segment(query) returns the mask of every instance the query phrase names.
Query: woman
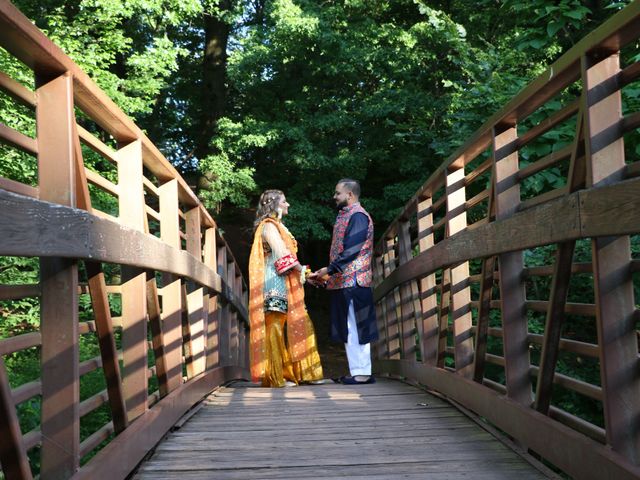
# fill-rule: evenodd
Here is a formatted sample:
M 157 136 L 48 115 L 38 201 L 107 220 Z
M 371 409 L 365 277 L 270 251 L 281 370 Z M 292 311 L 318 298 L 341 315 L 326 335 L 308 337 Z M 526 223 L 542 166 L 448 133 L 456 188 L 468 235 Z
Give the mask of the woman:
M 280 387 L 304 383 L 319 383 L 323 376 L 312 323 L 305 308 L 303 286 L 306 270 L 297 259 L 297 242 L 281 221 L 283 216 L 287 215 L 289 206 L 283 193 L 278 190 L 267 190 L 261 195 L 256 215 L 254 239 L 249 264 L 250 298 L 250 318 L 251 368 L 252 380 L 266 387 Z

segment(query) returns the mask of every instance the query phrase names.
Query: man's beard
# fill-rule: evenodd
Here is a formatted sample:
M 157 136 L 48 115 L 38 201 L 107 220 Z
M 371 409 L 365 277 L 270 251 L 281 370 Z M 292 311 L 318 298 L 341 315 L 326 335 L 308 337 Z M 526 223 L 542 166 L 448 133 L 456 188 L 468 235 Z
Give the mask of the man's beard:
M 346 200 L 341 202 L 336 202 L 336 209 L 340 210 L 348 205 L 348 203 Z

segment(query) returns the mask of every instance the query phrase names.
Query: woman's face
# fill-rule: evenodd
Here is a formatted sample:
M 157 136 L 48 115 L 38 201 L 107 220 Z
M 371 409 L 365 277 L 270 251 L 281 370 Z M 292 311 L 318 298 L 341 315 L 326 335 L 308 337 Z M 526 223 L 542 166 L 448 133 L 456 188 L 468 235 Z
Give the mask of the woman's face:
M 283 195 L 281 198 L 277 207 L 279 209 L 282 211 L 282 216 L 284 216 L 288 214 L 288 210 L 289 204 L 287 201 L 285 196 Z

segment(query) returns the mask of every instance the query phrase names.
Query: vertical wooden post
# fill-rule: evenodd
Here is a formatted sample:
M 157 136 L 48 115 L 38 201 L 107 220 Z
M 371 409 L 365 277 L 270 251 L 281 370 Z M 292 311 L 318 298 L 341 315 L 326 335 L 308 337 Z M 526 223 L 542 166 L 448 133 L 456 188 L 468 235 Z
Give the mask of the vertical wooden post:
M 592 249 L 596 304 L 596 317 L 600 355 L 600 367 L 603 392 L 603 404 L 607 441 L 613 449 L 635 464 L 640 463 L 640 378 L 637 373 L 638 346 L 635 329 L 633 283 L 630 268 L 630 241 L 628 236 L 614 237 L 599 237 L 592 240 Z M 603 59 L 592 56 L 583 59 L 583 80 L 586 93 L 586 135 L 587 181 L 589 186 L 598 187 L 622 180 L 625 166 L 624 143 L 621 130 L 621 96 L 613 81 L 620 72 L 619 54 L 613 54 Z
M 78 335 L 78 282 L 77 261 L 64 258 L 41 258 L 40 263 L 41 291 L 41 324 L 42 346 L 41 352 L 42 374 L 42 456 L 41 479 L 69 479 L 79 467 L 79 372 Z M 39 152 L 38 165 L 40 199 L 58 204 L 75 207 L 76 179 L 73 135 L 75 118 L 73 107 L 72 76 L 66 74 L 37 87 L 36 93 L 37 103 L 36 116 Z
M 422 322 L 420 347 L 423 362 L 435 366 L 437 362 L 438 336 L 438 310 L 436 288 L 436 276 L 434 272 L 420 280 L 421 310 L 421 324 Z M 432 198 L 428 197 L 418 203 L 417 211 L 418 225 L 419 250 L 421 254 L 427 251 L 434 246 L 433 221 Z
M 453 328 L 455 355 L 455 364 L 456 372 L 465 377 L 470 378 L 473 372 L 473 338 L 470 290 L 469 286 L 469 265 L 467 261 L 451 267 L 451 309 Z M 447 226 L 448 235 L 452 236 L 467 228 L 467 218 L 465 206 L 466 198 L 466 191 L 464 182 L 465 176 L 464 167 L 448 172 L 446 176 L 446 192 Z
M 28 480 L 32 479 L 32 475 L 26 451 L 24 447 L 22 435 L 7 375 L 3 358 L 0 355 L 0 437 L 2 440 L 0 443 L 0 463 L 7 479 Z
M 385 301 L 386 300 L 382 299 L 376 302 L 376 317 L 379 334 L 379 339 L 374 344 L 374 358 L 380 359 L 384 359 L 388 358 L 388 340 L 386 314 Z M 383 255 L 374 255 L 374 283 L 377 287 L 384 279 L 384 272 L 383 267 L 384 259 Z
M 437 367 L 444 368 L 445 364 L 450 311 L 451 289 L 451 270 L 448 268 L 443 268 L 440 287 L 440 301 L 439 318 L 438 337 L 437 360 Z
M 520 250 L 499 255 L 501 307 L 507 395 L 527 407 L 531 402 L 532 393 L 529 373 L 530 363 L 527 337 L 528 333 L 525 286 L 523 278 L 523 256 Z M 495 128 L 493 141 L 495 186 L 496 220 L 508 218 L 516 212 L 520 203 L 520 187 L 516 177 L 519 168 L 517 151 L 512 151 L 511 145 L 517 140 L 516 126 L 507 126 L 501 129 Z
M 206 368 L 205 335 L 205 314 L 204 291 L 203 287 L 198 287 L 191 282 L 187 282 L 187 297 L 189 340 L 187 347 L 190 353 L 192 360 L 187 370 L 188 377 L 190 378 L 203 372 Z M 200 261 L 202 261 L 201 221 L 200 210 L 198 206 L 186 212 L 187 247 L 187 251 Z
M 180 278 L 166 273 L 163 277 L 162 300 L 162 319 L 165 345 L 168 390 L 171 391 L 178 387 L 182 384 L 182 295 Z M 172 179 L 159 187 L 160 211 L 161 221 L 160 228 L 162 241 L 176 249 L 180 249 L 178 187 L 177 180 Z
M 398 314 L 397 309 L 398 303 L 396 299 L 396 292 L 393 290 L 387 294 L 386 299 L 387 349 L 389 359 L 401 359 L 400 335 L 398 323 Z M 383 258 L 384 275 L 388 277 L 395 268 L 394 238 L 385 240 L 385 252 Z
M 229 317 L 229 358 L 228 356 L 229 365 L 236 365 L 238 358 L 238 316 L 236 311 L 233 308 Z M 238 296 L 236 277 L 235 263 L 231 259 L 227 265 L 228 272 L 227 277 L 229 288 L 235 298 Z
M 220 310 L 218 307 L 218 294 L 210 292 L 204 306 L 207 308 L 207 337 L 206 350 L 207 354 L 206 361 L 206 368 L 209 369 L 219 366 L 219 327 L 220 323 L 219 318 Z M 216 246 L 216 232 L 215 228 L 208 228 L 205 232 L 204 255 L 204 262 L 206 266 L 217 271 Z
M 152 336 L 152 343 L 154 351 L 156 371 L 158 382 L 160 395 L 163 397 L 169 393 L 166 356 L 164 334 L 162 326 L 160 303 L 159 302 L 157 284 L 154 272 L 147 272 L 147 307 L 148 315 Z
M 482 260 L 481 276 L 479 296 L 479 303 L 476 334 L 476 343 L 473 367 L 473 380 L 479 383 L 483 383 L 486 361 L 486 354 L 488 339 L 488 331 L 490 318 L 491 302 L 494 284 L 494 274 L 496 266 L 496 257 L 492 256 Z M 489 221 L 495 217 L 495 175 L 493 172 L 488 202 L 487 217 Z
M 243 363 L 245 352 L 244 348 L 245 346 L 244 340 L 245 341 L 244 335 L 245 331 L 244 327 L 244 323 L 241 319 L 240 315 L 236 312 L 237 343 L 237 356 L 236 361 L 238 366 L 243 366 Z M 243 298 L 243 286 L 242 277 L 240 272 L 236 272 L 236 276 L 235 280 L 236 286 L 236 292 L 239 298 L 242 302 Z
M 230 318 L 229 305 L 224 295 L 219 295 L 218 299 L 219 321 L 218 325 L 219 339 L 219 358 L 221 366 L 229 366 L 230 347 L 229 343 L 230 327 Z M 218 250 L 217 261 L 218 274 L 220 275 L 225 292 L 228 293 L 228 285 L 227 256 L 226 246 L 224 244 L 219 246 Z
M 413 299 L 415 281 L 405 282 L 400 288 L 401 306 L 402 341 L 403 355 L 403 359 L 410 359 L 415 361 L 417 348 L 416 343 L 416 337 L 415 306 Z M 410 231 L 410 222 L 406 220 L 399 222 L 398 241 L 398 248 L 399 264 L 402 265 L 410 261 L 412 257 Z
M 122 338 L 124 369 L 123 384 L 129 422 L 144 413 L 148 409 L 147 389 L 148 371 L 147 348 L 147 318 L 146 273 L 141 268 L 122 266 L 122 307 L 123 327 Z M 122 224 L 133 229 L 144 231 L 146 214 L 144 205 L 142 147 L 140 139 L 118 149 L 119 207 L 119 219 Z

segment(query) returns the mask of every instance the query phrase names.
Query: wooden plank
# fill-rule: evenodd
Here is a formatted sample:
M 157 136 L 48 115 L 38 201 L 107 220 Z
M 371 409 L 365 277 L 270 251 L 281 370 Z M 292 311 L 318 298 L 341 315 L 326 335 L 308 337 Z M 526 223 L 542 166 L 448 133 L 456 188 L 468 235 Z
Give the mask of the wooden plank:
M 379 334 L 379 339 L 372 344 L 373 350 L 372 358 L 388 358 L 388 341 L 386 315 L 386 306 L 384 301 L 375 302 L 377 327 Z M 374 253 L 373 274 L 374 275 L 373 282 L 374 287 L 384 280 L 384 269 L 383 265 L 385 256 Z
M 30 297 L 36 297 L 40 295 L 40 288 L 39 284 L 19 284 L 15 285 L 0 285 L 0 300 L 16 300 L 25 298 Z
M 34 198 L 39 198 L 39 191 L 37 187 L 33 187 L 20 182 L 15 181 L 5 178 L 0 177 L 0 189 Z
M 180 278 L 173 275 L 163 274 L 162 301 L 162 321 L 164 336 L 167 382 L 169 392 L 180 386 L 182 382 L 182 291 Z M 162 219 L 160 228 L 162 241 L 175 249 L 180 249 L 178 205 L 178 186 L 176 180 L 172 180 L 159 187 L 160 201 L 160 212 Z
M 124 365 L 123 384 L 128 420 L 131 421 L 143 414 L 148 407 L 147 350 L 147 319 L 146 272 L 138 268 L 122 266 L 122 305 L 123 327 L 122 338 Z M 144 233 L 145 218 L 143 186 L 142 182 L 143 172 L 141 142 L 136 140 L 117 150 L 118 165 L 119 219 L 122 224 Z
M 1 123 L 0 124 L 0 141 L 31 155 L 38 155 L 38 142 L 34 139 L 15 130 Z
M 496 263 L 496 257 L 492 256 L 482 260 L 482 267 L 481 280 L 479 294 L 479 303 L 476 332 L 476 348 L 474 356 L 473 371 L 473 377 L 474 381 L 481 383 L 484 377 L 485 365 L 485 357 L 487 349 L 487 344 L 490 315 L 489 317 L 491 297 L 494 285 L 494 274 Z
M 147 297 L 147 308 L 149 325 L 151 330 L 156 372 L 159 388 L 160 395 L 163 397 L 169 393 L 169 389 L 167 373 L 166 346 L 163 329 L 158 293 L 157 284 L 154 272 L 151 271 L 147 273 L 147 287 L 146 291 Z
M 229 361 L 230 351 L 229 337 L 230 333 L 230 308 L 227 302 L 219 295 L 217 307 L 219 311 L 218 321 L 219 321 L 218 327 L 219 349 L 219 361 L 221 366 L 226 366 L 230 365 Z M 227 258 L 227 250 L 225 244 L 218 244 L 217 257 L 217 271 L 225 285 L 228 281 Z
M 0 71 L 0 88 L 6 93 L 21 104 L 30 108 L 34 108 L 36 104 L 35 94 L 23 85 L 7 75 L 6 73 Z
M 104 143 L 80 125 L 76 125 L 80 139 L 86 145 L 101 156 L 109 161 L 113 164 L 117 164 L 118 158 L 116 151 Z
M 22 435 L 12 396 L 8 378 L 3 358 L 0 355 L 0 435 L 3 440 L 0 444 L 0 462 L 2 465 L 2 470 L 6 478 L 20 480 L 30 480 L 32 476 L 28 458 L 23 443 Z
M 632 276 L 629 269 L 630 259 L 630 238 L 624 235 L 617 237 L 597 237 L 592 240 L 592 251 L 596 304 L 596 320 L 600 350 L 600 371 L 604 397 L 603 407 L 607 440 L 613 449 L 635 464 L 640 463 L 640 427 L 636 419 L 640 416 L 640 379 L 637 374 L 638 344 L 636 334 L 635 307 Z M 621 115 L 621 94 L 610 81 L 620 73 L 619 55 L 611 55 L 604 59 L 593 56 L 586 57 L 583 64 L 583 79 L 586 93 L 585 140 L 588 185 L 598 187 L 621 181 L 624 177 L 625 161 L 624 142 L 619 130 Z M 616 208 L 614 217 L 618 222 L 619 214 Z
M 0 356 L 7 355 L 22 350 L 41 345 L 41 336 L 40 332 L 33 332 L 2 339 L 0 339 Z
M 416 314 L 415 305 L 413 299 L 417 293 L 415 287 L 415 281 L 411 281 L 400 285 L 400 300 L 401 320 L 400 318 L 402 337 L 401 341 L 402 349 L 402 358 L 415 360 L 417 351 L 416 340 Z M 399 266 L 407 263 L 412 257 L 410 231 L 410 221 L 404 221 L 399 223 L 398 240 L 398 248 Z
M 431 474 L 446 473 L 449 479 L 492 474 L 491 478 L 506 478 L 515 472 L 535 478 L 543 478 L 541 474 L 465 416 L 441 400 L 413 387 L 397 382 L 382 379 L 370 388 L 329 385 L 283 389 L 246 388 L 239 384 L 214 392 L 194 416 L 156 448 L 155 454 L 140 467 L 134 479 L 145 478 L 150 475 L 172 478 L 178 474 L 200 476 L 194 478 L 343 478 L 414 478 L 410 475 L 433 478 Z M 183 452 L 189 452 L 188 460 L 184 458 Z
M 435 272 L 421 279 L 419 285 L 421 297 L 421 310 L 422 316 L 419 321 L 421 325 L 420 345 L 422 358 L 424 362 L 433 365 L 437 363 L 438 339 L 438 310 L 436 288 L 436 279 Z M 421 234 L 427 231 L 433 226 L 433 217 L 432 198 L 430 197 L 418 203 L 417 209 L 418 225 L 419 251 L 422 255 L 434 246 L 434 236 L 432 231 L 426 235 Z
M 439 325 L 438 330 L 437 367 L 444 369 L 447 346 L 447 334 L 449 326 L 450 307 L 451 297 L 451 270 L 448 268 L 444 268 L 441 273 L 440 294 Z
M 505 371 L 508 396 L 525 405 L 529 405 L 532 397 L 529 369 L 530 364 L 527 337 L 527 320 L 525 308 L 526 295 L 522 272 L 523 268 L 523 256 L 520 250 L 499 255 L 501 314 L 503 333 L 503 345 L 506 362 Z M 518 163 L 518 151 L 501 156 L 501 152 L 508 152 L 510 144 L 518 141 L 516 126 L 494 131 L 494 174 L 496 221 L 512 216 L 517 210 L 520 203 L 520 187 L 517 181 Z
M 42 343 L 41 353 L 42 403 L 41 426 L 42 435 L 41 478 L 63 479 L 72 477 L 78 467 L 79 437 L 78 308 L 78 281 L 77 262 L 71 258 L 40 258 L 41 307 L 40 311 Z M 40 199 L 50 202 L 72 207 L 76 206 L 75 181 L 73 90 L 70 76 L 66 74 L 48 82 L 38 81 L 36 120 L 39 146 L 38 165 Z
M 386 298 L 386 315 L 385 319 L 386 323 L 387 341 L 387 346 L 388 358 L 392 359 L 396 358 L 400 358 L 400 332 L 398 323 L 396 292 L 394 291 L 388 294 Z M 388 277 L 395 268 L 395 262 L 394 239 L 387 239 L 384 245 L 383 264 L 384 276 Z
M 202 235 L 201 228 L 202 228 L 199 208 L 193 208 L 186 212 L 186 222 L 187 250 L 189 252 L 196 258 L 202 262 Z
M 640 467 L 632 464 L 621 455 L 581 434 L 538 412 L 482 385 L 457 375 L 452 375 L 444 370 L 423 365 L 400 361 L 377 361 L 378 370 L 412 379 L 428 386 L 454 400 L 487 420 L 552 463 L 572 477 L 588 480 L 599 480 L 605 478 L 632 480 L 640 477 Z
M 89 262 L 85 264 L 87 271 L 91 294 L 92 306 L 94 313 L 97 333 L 100 349 L 103 369 L 107 385 L 109 402 L 116 433 L 125 429 L 127 425 L 127 420 L 125 399 L 122 387 L 122 378 L 118 358 L 118 351 L 116 347 L 113 322 L 111 317 L 109 303 L 106 291 L 104 274 L 98 263 Z
M 469 269 L 468 262 L 463 262 L 451 267 L 450 279 L 451 283 L 451 319 L 453 326 L 455 357 L 455 368 L 457 373 L 466 377 L 473 376 L 473 349 L 472 318 L 470 306 Z M 466 196 L 464 181 L 465 176 L 464 167 L 446 173 L 447 236 L 451 237 L 467 228 L 467 217 L 465 208 Z
M 237 365 L 238 359 L 238 349 L 239 345 L 238 340 L 238 333 L 239 329 L 237 313 L 232 309 L 229 316 L 229 327 L 228 336 L 229 348 L 228 365 Z M 227 274 L 227 282 L 234 296 L 238 295 L 236 277 L 235 262 L 227 257 L 228 261 L 227 266 L 228 273 Z

